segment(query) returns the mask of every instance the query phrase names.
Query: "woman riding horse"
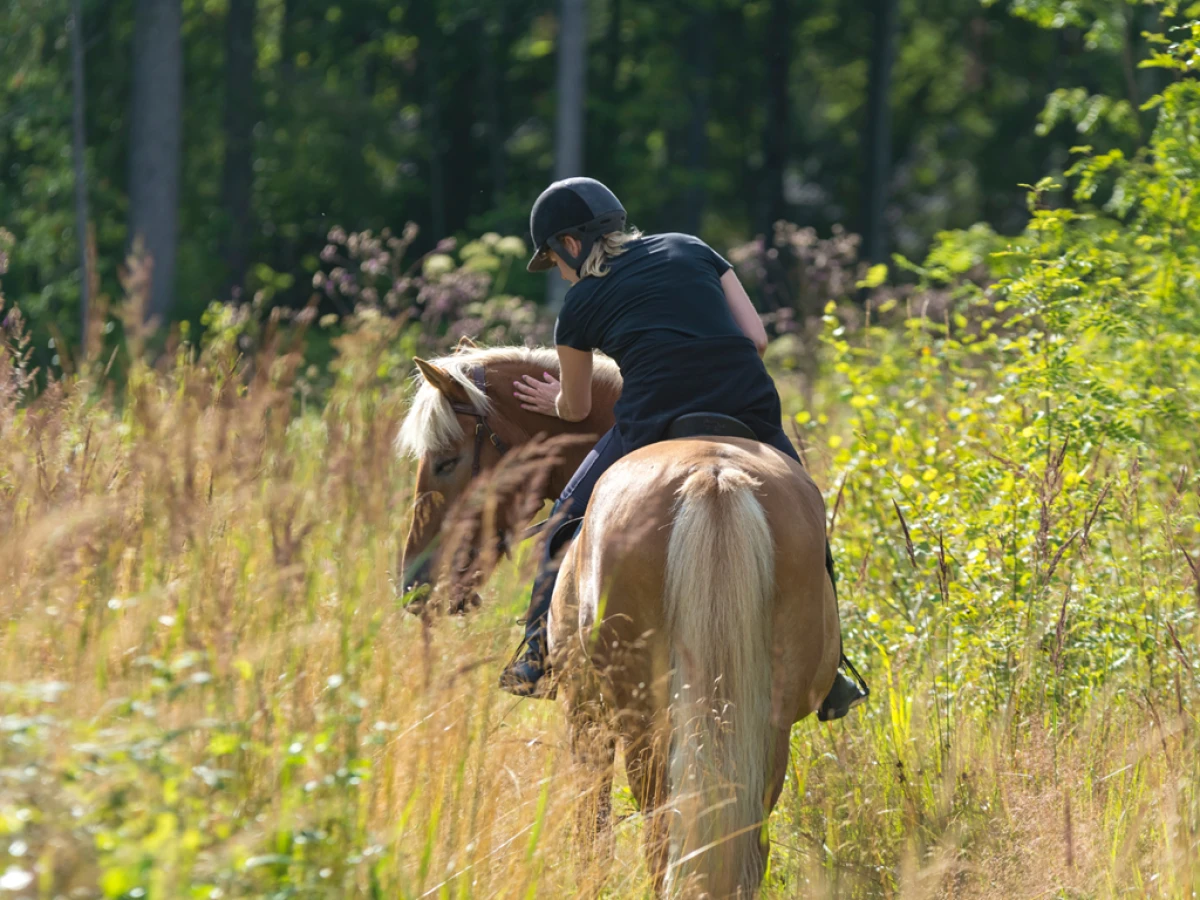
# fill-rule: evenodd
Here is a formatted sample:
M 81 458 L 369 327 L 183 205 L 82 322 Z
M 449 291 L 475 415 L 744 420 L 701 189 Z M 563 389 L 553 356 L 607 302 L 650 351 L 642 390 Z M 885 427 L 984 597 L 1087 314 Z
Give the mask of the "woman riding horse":
M 602 436 L 557 499 L 551 523 L 582 517 L 598 480 L 619 458 L 663 438 L 672 420 L 689 413 L 717 413 L 734 417 L 750 428 L 758 439 L 799 463 L 800 458 L 782 429 L 779 394 L 760 357 L 768 342 L 763 325 L 730 264 L 698 238 L 676 233 L 646 236 L 625 229 L 626 211 L 614 193 L 595 179 L 580 177 L 554 182 L 538 197 L 530 216 L 535 253 L 527 267 L 531 273 L 555 268 L 571 285 L 554 329 L 562 381 L 549 374 L 514 382 L 515 394 L 527 410 L 572 421 L 586 419 L 591 408 L 593 350 L 601 350 L 618 364 L 624 382 L 612 428 Z M 545 696 L 542 686 L 547 664 L 547 619 L 557 575 L 556 554 L 563 540 L 548 539 L 526 619 L 525 653 L 510 663 L 501 676 L 501 688 L 519 696 Z M 867 696 L 856 683 L 840 671 L 818 714 L 822 721 L 843 717 Z M 832 560 L 826 545 L 826 565 L 833 580 Z

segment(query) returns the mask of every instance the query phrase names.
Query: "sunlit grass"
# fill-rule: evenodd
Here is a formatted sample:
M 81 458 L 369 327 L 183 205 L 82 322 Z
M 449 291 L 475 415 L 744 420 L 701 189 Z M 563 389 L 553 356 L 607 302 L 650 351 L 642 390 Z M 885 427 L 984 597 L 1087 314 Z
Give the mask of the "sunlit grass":
M 493 577 L 481 612 L 424 626 L 399 608 L 391 578 L 406 520 L 408 472 L 387 449 L 401 400 L 381 393 L 377 406 L 299 418 L 248 393 L 223 409 L 198 388 L 203 371 L 186 368 L 161 377 L 147 372 L 121 412 L 75 388 L 54 391 L 4 423 L 5 539 L 1 556 L 5 611 L 1 825 L 7 836 L 5 867 L 34 875 L 30 896 L 566 896 L 576 893 L 568 755 L 558 706 L 510 698 L 494 689 L 496 672 L 516 643 L 530 561 L 527 550 Z M 1172 708 L 1173 684 L 1152 695 L 1100 686 L 1075 704 L 1069 722 L 1056 722 L 1046 709 L 961 707 L 940 721 L 931 680 L 940 666 L 935 652 L 911 664 L 869 649 L 870 630 L 859 629 L 858 658 L 870 662 L 874 701 L 844 723 L 797 727 L 792 772 L 770 829 L 775 843 L 766 895 L 1089 896 L 1130 892 L 1183 897 L 1197 885 L 1195 723 Z M 626 790 L 617 784 L 617 858 L 606 886 L 610 896 L 643 896 L 650 890 L 638 848 L 640 823 Z
M 616 786 L 616 857 L 605 879 L 582 866 L 571 831 L 577 796 L 560 708 L 499 693 L 495 677 L 517 644 L 534 551 L 525 545 L 491 577 L 477 613 L 425 623 L 403 611 L 393 580 L 407 523 L 411 471 L 390 446 L 405 406 L 403 345 L 389 323 L 369 317 L 347 329 L 323 404 L 297 402 L 298 361 L 269 340 L 252 366 L 218 333 L 203 354 L 184 349 L 153 370 L 130 356 L 126 382 L 103 381 L 98 362 L 40 394 L 0 406 L 0 586 L 4 627 L 0 656 L 0 892 L 39 897 L 563 897 L 596 890 L 617 898 L 651 895 L 640 850 L 641 820 L 620 774 Z M 1195 722 L 1197 598 L 1187 555 L 1197 543 L 1197 485 L 1178 454 L 1144 448 L 1135 471 L 1122 449 L 1085 448 L 1055 460 L 1021 422 L 1020 398 L 998 404 L 989 373 L 948 374 L 896 337 L 874 333 L 866 351 L 831 343 L 835 375 L 806 389 L 782 372 L 779 381 L 833 518 L 848 652 L 869 672 L 872 703 L 839 724 L 800 723 L 793 735 L 792 769 L 770 827 L 773 848 L 765 896 L 909 897 L 1194 896 L 1200 884 L 1200 759 Z

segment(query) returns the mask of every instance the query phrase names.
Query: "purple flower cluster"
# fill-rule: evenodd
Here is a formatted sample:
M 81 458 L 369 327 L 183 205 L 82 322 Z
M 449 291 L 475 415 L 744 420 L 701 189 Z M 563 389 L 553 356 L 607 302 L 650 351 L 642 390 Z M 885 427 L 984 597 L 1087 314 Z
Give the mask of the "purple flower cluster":
M 505 295 L 501 290 L 510 266 L 525 254 L 522 240 L 489 233 L 459 249 L 454 238 L 442 239 L 431 252 L 410 261 L 407 254 L 417 234 L 417 226 L 410 222 L 398 236 L 386 228 L 377 235 L 370 231 L 348 232 L 339 226 L 332 229 L 320 257 L 326 267 L 315 274 L 312 285 L 337 305 L 343 316 L 360 314 L 369 310 L 391 316 L 402 316 L 421 324 L 418 342 L 422 347 L 441 351 L 465 334 L 488 343 L 538 343 L 549 339 L 550 323 L 535 304 L 522 298 Z
M 398 236 L 387 228 L 377 235 L 370 231 L 347 233 L 341 226 L 331 229 L 327 237 L 328 242 L 321 252 L 320 260 L 331 268 L 316 273 L 312 285 L 338 304 L 344 314 L 351 314 L 361 304 L 371 308 L 384 309 L 394 313 L 406 307 L 406 296 L 409 292 L 409 272 L 421 261 L 405 266 L 406 253 L 417 234 L 417 227 L 411 223 Z

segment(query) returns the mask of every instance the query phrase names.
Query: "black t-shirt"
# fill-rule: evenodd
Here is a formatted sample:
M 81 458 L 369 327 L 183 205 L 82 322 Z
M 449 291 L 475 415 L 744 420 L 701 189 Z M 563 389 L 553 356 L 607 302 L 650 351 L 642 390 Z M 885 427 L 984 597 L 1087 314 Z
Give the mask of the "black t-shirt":
M 780 427 L 780 405 L 777 392 L 752 343 L 734 322 L 719 279 L 732 266 L 697 237 L 673 233 L 643 237 L 627 243 L 625 252 L 609 261 L 608 275 L 583 278 L 569 290 L 555 328 L 555 343 L 583 351 L 601 350 L 617 362 L 625 383 L 614 413 L 625 444 L 631 450 L 660 439 L 671 419 L 690 412 L 714 412 L 739 417 L 764 441 Z

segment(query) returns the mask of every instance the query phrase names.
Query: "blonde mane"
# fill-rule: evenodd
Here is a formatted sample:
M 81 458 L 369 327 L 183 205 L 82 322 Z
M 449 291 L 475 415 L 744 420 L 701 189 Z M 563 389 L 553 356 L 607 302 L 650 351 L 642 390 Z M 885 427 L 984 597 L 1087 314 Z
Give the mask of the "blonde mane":
M 443 394 L 417 373 L 414 378 L 416 392 L 396 439 L 395 446 L 398 453 L 415 459 L 445 451 L 462 439 L 463 431 L 449 402 Z M 474 409 L 482 415 L 493 413 L 492 402 L 474 384 L 470 372 L 477 366 L 487 367 L 497 364 L 516 364 L 558 375 L 558 356 L 553 348 L 530 348 L 518 346 L 504 346 L 485 348 L 471 348 L 429 361 L 445 371 L 462 387 Z M 615 386 L 621 384 L 621 377 L 615 361 L 596 353 L 593 368 L 593 382 Z

